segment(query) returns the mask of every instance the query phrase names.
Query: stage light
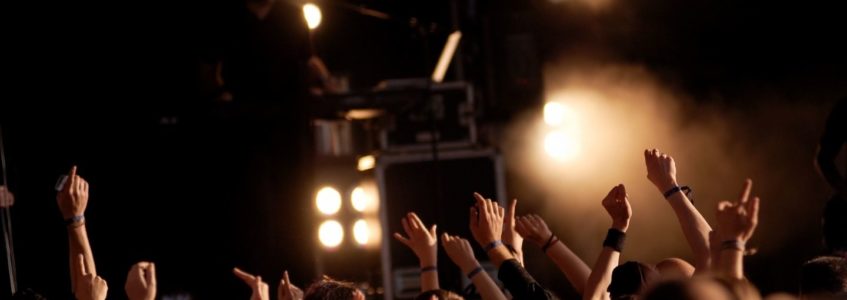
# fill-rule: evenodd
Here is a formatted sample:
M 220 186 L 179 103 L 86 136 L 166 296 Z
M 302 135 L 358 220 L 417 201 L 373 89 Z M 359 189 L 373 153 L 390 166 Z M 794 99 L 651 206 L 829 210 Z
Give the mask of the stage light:
M 372 155 L 367 155 L 363 156 L 358 159 L 357 168 L 360 171 L 365 171 L 374 168 L 375 164 L 375 157 Z
M 576 126 L 576 114 L 571 108 L 559 102 L 551 101 L 544 104 L 543 115 L 544 121 L 547 125 L 555 127 L 571 127 Z
M 322 188 L 317 192 L 315 201 L 317 207 L 320 212 L 326 215 L 332 215 L 338 212 L 340 209 L 342 202 L 340 193 L 336 189 L 327 186 Z
M 559 161 L 566 161 L 574 159 L 580 153 L 580 145 L 579 141 L 575 135 L 561 130 L 558 130 L 547 133 L 544 139 L 544 150 L 549 156 Z
M 344 231 L 340 223 L 334 220 L 329 220 L 322 223 L 319 228 L 319 240 L 323 246 L 328 248 L 332 248 L 336 247 L 342 243 L 344 235 Z
M 370 231 L 368 227 L 368 223 L 363 219 L 359 219 L 354 223 L 353 228 L 353 232 L 354 240 L 360 245 L 367 245 L 370 237 Z
M 367 207 L 368 202 L 369 202 L 367 193 L 365 191 L 362 187 L 356 187 L 351 194 L 351 202 L 352 206 L 355 210 L 360 212 L 364 212 Z
M 322 15 L 319 7 L 312 3 L 304 4 L 302 8 L 304 17 L 307 23 L 307 25 L 310 30 L 314 30 L 316 28 L 320 25 L 322 19 Z

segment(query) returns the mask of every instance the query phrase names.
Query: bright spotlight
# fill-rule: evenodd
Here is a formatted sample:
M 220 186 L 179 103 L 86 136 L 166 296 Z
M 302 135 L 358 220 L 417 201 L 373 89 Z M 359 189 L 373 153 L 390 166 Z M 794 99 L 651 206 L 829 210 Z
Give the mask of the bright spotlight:
M 572 127 L 576 126 L 576 113 L 564 104 L 554 101 L 551 102 L 548 102 L 544 105 L 543 116 L 545 123 L 550 126 L 559 127 Z
M 332 215 L 338 212 L 340 209 L 342 202 L 340 193 L 335 189 L 331 187 L 322 187 L 318 192 L 315 199 L 318 210 L 322 213 L 326 215 Z
M 316 28 L 320 25 L 322 19 L 322 15 L 319 7 L 312 3 L 304 4 L 302 8 L 304 17 L 307 23 L 307 25 L 310 30 L 314 30 Z
M 355 222 L 353 226 L 353 230 L 354 240 L 360 245 L 367 245 L 370 237 L 370 231 L 368 227 L 368 223 L 363 219 L 360 219 Z
M 334 220 L 329 220 L 322 223 L 319 228 L 319 239 L 322 245 L 328 248 L 332 248 L 336 247 L 341 244 L 344 236 L 344 232 L 342 227 L 340 223 Z
M 549 102 L 544 105 L 543 113 L 544 121 L 549 125 L 554 126 L 562 123 L 562 122 L 565 117 L 565 107 L 561 104 L 557 102 Z
M 369 202 L 367 193 L 365 191 L 362 187 L 356 187 L 351 194 L 351 202 L 352 206 L 356 211 L 360 212 L 364 212 L 367 207 L 367 203 Z
M 365 171 L 374 168 L 375 164 L 375 157 L 372 155 L 365 155 L 367 156 L 363 156 L 358 159 L 357 169 L 360 171 Z
M 569 134 L 564 131 L 557 130 L 547 133 L 544 139 L 544 149 L 548 155 L 557 160 L 564 161 L 570 160 L 576 157 L 580 151 L 580 145 L 578 140 L 573 134 Z

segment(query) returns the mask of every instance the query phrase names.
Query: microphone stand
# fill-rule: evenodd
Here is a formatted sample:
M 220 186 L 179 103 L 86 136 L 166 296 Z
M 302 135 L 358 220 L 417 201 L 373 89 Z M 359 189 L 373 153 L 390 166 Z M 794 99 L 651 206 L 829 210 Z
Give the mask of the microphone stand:
M 7 266 L 9 277 L 11 294 L 14 295 L 17 291 L 17 282 L 16 273 L 15 258 L 12 234 L 12 225 L 10 207 L 3 207 L 0 216 L 0 221 L 2 221 L 2 227 L 5 245 L 6 253 Z M 3 136 L 2 133 L 2 127 L 0 127 L 0 168 L 2 168 L 3 184 L 8 190 L 8 179 L 6 169 L 6 161 Z

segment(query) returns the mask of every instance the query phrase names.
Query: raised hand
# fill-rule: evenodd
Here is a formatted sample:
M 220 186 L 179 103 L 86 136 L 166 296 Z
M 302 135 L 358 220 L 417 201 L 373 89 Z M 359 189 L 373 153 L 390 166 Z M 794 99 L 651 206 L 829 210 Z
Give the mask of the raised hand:
M 612 227 L 624 232 L 628 229 L 629 224 L 632 214 L 632 210 L 628 198 L 624 184 L 619 184 L 611 189 L 607 195 L 602 201 L 602 204 L 612 219 L 613 223 Z
M 398 233 L 394 233 L 394 237 L 412 250 L 420 260 L 422 267 L 427 266 L 433 266 L 437 264 L 437 240 L 436 229 L 437 225 L 433 224 L 428 230 L 418 216 L 414 213 L 409 213 L 401 220 L 403 228 L 406 234 L 406 237 Z
M 645 161 L 648 173 L 647 178 L 663 193 L 677 185 L 676 170 L 676 166 L 673 158 L 664 153 L 661 152 L 656 149 L 644 150 Z
M 73 166 L 68 175 L 67 181 L 60 192 L 57 193 L 57 202 L 63 218 L 67 220 L 79 216 L 83 216 L 88 203 L 89 193 L 89 185 L 84 179 L 76 174 L 77 170 L 77 166 Z
M 154 300 L 157 292 L 157 287 L 155 267 L 155 263 L 142 261 L 132 266 L 128 274 L 125 286 L 126 293 L 129 300 Z
M 506 208 L 502 236 L 501 238 L 504 243 L 511 246 L 514 250 L 516 255 L 521 262 L 522 260 L 522 246 L 524 238 L 516 230 L 517 221 L 515 214 L 517 199 L 513 199 L 510 203 L 509 207 Z
M 745 243 L 753 234 L 758 222 L 758 215 L 760 199 L 756 197 L 749 199 L 752 186 L 752 179 L 747 179 L 737 202 L 721 201 L 718 205 L 716 213 L 717 224 L 716 233 L 718 239 L 722 242 L 736 240 Z
M 302 290 L 296 286 L 290 281 L 289 276 L 287 271 L 284 271 L 283 278 L 280 282 L 278 286 L 277 293 L 279 300 L 302 300 L 304 295 Z
M 251 274 L 245 272 L 237 268 L 233 268 L 233 273 L 250 287 L 252 291 L 251 300 L 269 300 L 269 286 L 262 280 L 261 276 L 255 276 Z
M 78 279 L 74 291 L 75 296 L 77 300 L 102 300 L 106 299 L 108 289 L 107 282 L 102 278 L 94 274 L 87 272 L 85 260 L 83 255 L 79 254 L 76 259 L 75 269 L 74 271 L 77 275 Z
M 517 219 L 516 229 L 518 233 L 528 240 L 540 247 L 544 246 L 553 234 L 543 219 L 539 215 L 532 215 L 522 216 Z
M 456 236 L 452 236 L 444 232 L 441 237 L 442 246 L 450 259 L 461 269 L 464 274 L 465 274 L 480 266 L 474 255 L 472 246 L 470 244 L 467 240 Z
M 0 185 L 0 208 L 11 207 L 14 203 L 14 199 L 15 201 L 14 195 L 8 190 L 6 186 Z
M 483 198 L 479 193 L 473 193 L 477 203 L 470 209 L 470 229 L 474 238 L 481 246 L 485 247 L 501 238 L 503 229 L 503 222 L 505 214 L 505 210 L 495 201 Z

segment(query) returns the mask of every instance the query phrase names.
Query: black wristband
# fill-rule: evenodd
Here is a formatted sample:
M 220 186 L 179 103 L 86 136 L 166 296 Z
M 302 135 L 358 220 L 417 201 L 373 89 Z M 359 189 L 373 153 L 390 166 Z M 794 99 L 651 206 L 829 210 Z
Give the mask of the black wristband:
M 694 201 L 692 189 L 688 186 L 674 186 L 663 194 L 666 199 L 673 195 L 675 193 L 680 191 L 684 193 L 693 204 Z
M 484 247 L 484 251 L 487 252 L 499 246 L 503 245 L 502 241 L 501 240 L 497 240 L 495 241 L 494 241 Z
M 745 249 L 745 244 L 739 240 L 729 240 L 721 243 L 721 250 L 738 250 L 743 252 Z
M 484 270 L 480 265 L 473 270 L 467 274 L 467 276 L 470 280 L 471 279 L 476 275 L 480 273 Z
M 553 234 L 551 234 L 551 236 L 542 248 L 541 247 L 542 252 L 546 253 L 548 249 L 554 245 L 556 241 L 557 242 L 558 242 L 558 238 Z
M 435 266 L 428 266 L 426 267 L 422 267 L 420 271 L 422 273 L 429 272 L 433 272 L 437 271 L 437 267 Z
M 78 223 L 82 223 L 86 220 L 85 219 L 83 215 L 78 215 L 64 220 L 66 226 L 74 225 L 74 224 Z
M 603 243 L 603 246 L 611 248 L 619 252 L 623 252 L 622 251 L 626 237 L 626 235 L 623 231 L 617 230 L 619 229 L 609 228 L 606 238 Z

